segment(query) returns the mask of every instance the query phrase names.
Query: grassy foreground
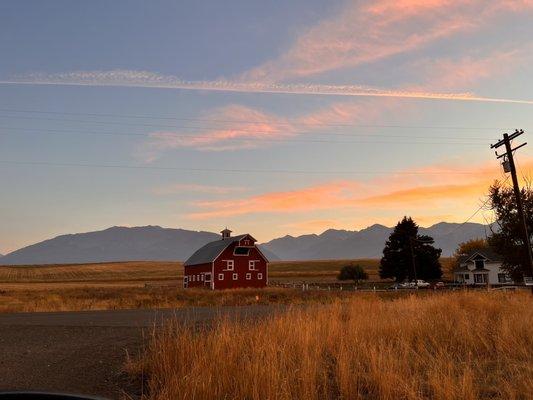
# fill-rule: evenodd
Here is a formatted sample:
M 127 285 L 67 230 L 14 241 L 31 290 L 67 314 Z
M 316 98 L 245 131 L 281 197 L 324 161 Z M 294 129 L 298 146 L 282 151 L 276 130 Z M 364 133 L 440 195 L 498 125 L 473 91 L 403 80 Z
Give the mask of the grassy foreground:
M 221 321 L 213 328 L 199 331 L 176 324 L 154 335 L 143 360 L 128 364 L 129 371 L 148 375 L 148 399 L 436 399 L 531 399 L 533 394 L 533 299 L 529 294 L 513 293 L 449 293 L 420 297 L 415 295 L 390 301 L 373 296 L 356 298 L 346 302 L 295 310 L 278 315 L 259 323 Z

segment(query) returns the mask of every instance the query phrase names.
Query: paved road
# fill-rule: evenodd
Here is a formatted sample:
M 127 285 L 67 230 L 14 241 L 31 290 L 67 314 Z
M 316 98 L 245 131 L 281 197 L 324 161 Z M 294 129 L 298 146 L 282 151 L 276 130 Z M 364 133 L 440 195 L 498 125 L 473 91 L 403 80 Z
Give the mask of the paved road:
M 127 353 L 134 356 L 140 353 L 153 327 L 161 326 L 166 319 L 175 318 L 184 323 L 208 323 L 218 316 L 240 319 L 262 319 L 280 307 L 259 305 L 236 307 L 202 307 L 171 310 L 125 310 L 103 311 L 0 314 L 0 390 L 38 390 L 70 392 L 103 396 L 110 398 L 120 398 L 124 390 L 135 398 L 142 392 L 141 383 L 132 379 L 121 370 Z

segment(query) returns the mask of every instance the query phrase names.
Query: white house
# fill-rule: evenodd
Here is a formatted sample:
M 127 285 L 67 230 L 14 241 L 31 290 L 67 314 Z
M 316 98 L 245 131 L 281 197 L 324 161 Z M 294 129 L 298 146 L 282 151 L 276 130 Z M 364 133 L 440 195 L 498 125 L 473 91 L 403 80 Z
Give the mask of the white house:
M 484 285 L 488 284 L 492 285 L 515 284 L 510 276 L 501 269 L 502 260 L 501 257 L 488 248 L 483 250 L 476 250 L 459 257 L 459 266 L 453 272 L 455 282 L 470 285 Z

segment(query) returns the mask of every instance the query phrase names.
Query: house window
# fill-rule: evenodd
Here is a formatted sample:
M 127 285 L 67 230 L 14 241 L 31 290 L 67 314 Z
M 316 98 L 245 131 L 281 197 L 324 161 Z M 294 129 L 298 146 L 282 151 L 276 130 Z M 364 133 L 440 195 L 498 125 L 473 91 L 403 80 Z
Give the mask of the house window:
M 188 281 L 188 276 L 184 276 L 184 283 L 187 283 Z
M 478 259 L 474 261 L 476 270 L 477 269 L 484 269 L 485 265 L 485 260 L 481 259 Z
M 507 283 L 512 281 L 510 277 L 505 273 L 498 273 L 498 282 L 501 283 Z
M 487 278 L 486 274 L 474 274 L 474 282 L 477 283 L 486 283 L 487 280 L 485 279 Z
M 220 281 L 224 280 L 224 274 L 220 273 L 219 275 L 218 273 L 218 278 Z
M 250 249 L 251 248 L 241 247 L 236 247 L 234 251 L 234 255 L 242 256 L 246 256 L 249 255 Z
M 256 270 L 256 264 L 257 260 L 250 260 L 249 263 L 249 270 L 252 270 L 250 271 Z
M 262 280 L 262 273 L 258 273 L 257 275 L 257 279 L 260 280 Z
M 238 278 L 238 274 L 237 273 L 233 273 L 233 280 L 237 280 Z
M 470 279 L 469 274 L 464 274 L 464 280 L 469 280 Z
M 231 271 L 234 270 L 234 260 L 224 260 L 226 264 L 226 266 L 225 270 Z
M 251 280 L 251 273 L 246 273 L 246 280 Z

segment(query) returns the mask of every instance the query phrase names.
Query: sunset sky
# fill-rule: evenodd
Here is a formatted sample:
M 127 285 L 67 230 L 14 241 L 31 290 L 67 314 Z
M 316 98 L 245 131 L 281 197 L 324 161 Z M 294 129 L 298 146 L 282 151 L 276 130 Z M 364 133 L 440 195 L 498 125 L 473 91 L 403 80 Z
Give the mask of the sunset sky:
M 319 233 L 329 228 L 357 230 L 376 223 L 390 226 L 408 214 L 424 227 L 440 221 L 464 222 L 481 206 L 490 183 L 504 176 L 490 146 L 504 133 L 524 128 L 526 142 L 533 133 L 533 0 L 501 0 L 253 1 L 37 0 L 3 0 L 0 7 L 0 254 L 61 234 L 96 230 L 116 225 L 127 226 L 152 225 L 219 232 L 226 225 L 236 233 L 249 232 L 262 242 L 286 234 Z M 527 177 L 533 169 L 533 142 L 516 154 L 520 174 Z M 471 221 L 488 222 L 492 214 L 482 210 Z

